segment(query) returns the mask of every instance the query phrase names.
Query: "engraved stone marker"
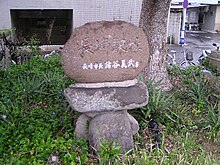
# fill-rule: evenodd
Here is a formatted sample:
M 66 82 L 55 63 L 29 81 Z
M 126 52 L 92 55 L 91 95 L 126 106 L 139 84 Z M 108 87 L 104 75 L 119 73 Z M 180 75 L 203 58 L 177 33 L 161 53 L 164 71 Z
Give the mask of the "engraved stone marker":
M 72 108 L 81 113 L 82 113 L 77 120 L 75 131 L 77 138 L 82 138 L 89 141 L 90 144 L 95 151 L 99 150 L 100 144 L 103 140 L 114 141 L 116 145 L 121 146 L 122 154 L 134 148 L 133 135 L 138 132 L 139 128 L 138 123 L 126 110 L 138 108 L 144 106 L 148 103 L 148 91 L 146 85 L 136 79 L 138 75 L 148 64 L 149 53 L 147 40 L 145 35 L 141 29 L 129 23 L 121 21 L 102 21 L 97 22 L 88 23 L 76 29 L 72 34 L 70 38 L 65 45 L 61 53 L 62 64 L 66 75 L 77 82 L 64 90 L 64 94 Z
M 101 21 L 99 22 L 88 23 L 80 27 L 74 31 L 70 38 L 65 45 L 62 51 L 62 63 L 66 74 L 71 78 L 79 82 L 106 82 L 130 80 L 135 78 L 147 65 L 149 56 L 148 43 L 145 35 L 143 31 L 139 28 L 129 23 L 121 21 L 115 21 L 111 22 L 107 21 Z

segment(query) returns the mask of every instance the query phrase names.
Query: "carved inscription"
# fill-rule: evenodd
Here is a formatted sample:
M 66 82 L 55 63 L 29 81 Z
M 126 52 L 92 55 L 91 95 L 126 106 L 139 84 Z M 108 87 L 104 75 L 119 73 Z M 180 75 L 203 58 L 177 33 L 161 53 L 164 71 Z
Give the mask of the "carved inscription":
M 123 68 L 125 69 L 130 68 L 138 68 L 139 66 L 139 62 L 136 61 L 132 59 L 127 60 L 129 61 L 123 60 L 112 61 L 108 61 L 101 63 L 84 63 L 82 67 L 83 70 L 90 69 L 109 69 L 114 68 L 112 69 Z
M 126 22 L 120 21 L 99 21 L 97 22 L 91 22 L 84 25 L 75 29 L 73 33 L 70 38 L 65 45 L 61 53 L 62 63 L 66 75 L 73 79 L 77 82 L 87 82 L 91 83 L 104 82 L 116 82 L 134 79 L 148 64 L 149 55 L 149 51 L 147 39 L 142 29 L 131 24 Z
M 138 37 L 136 37 L 133 41 L 119 38 L 111 36 L 112 35 L 107 35 L 106 37 L 105 35 L 101 41 L 97 40 L 93 43 L 89 37 L 84 38 L 81 40 L 77 41 L 78 45 L 79 45 L 78 52 L 81 56 L 83 56 L 87 54 L 89 55 L 94 54 L 94 52 L 99 50 L 104 51 L 110 51 L 117 54 L 126 53 L 130 51 L 130 52 L 134 52 L 141 51 L 142 49 L 140 45 L 141 45 L 141 42 L 140 42 Z

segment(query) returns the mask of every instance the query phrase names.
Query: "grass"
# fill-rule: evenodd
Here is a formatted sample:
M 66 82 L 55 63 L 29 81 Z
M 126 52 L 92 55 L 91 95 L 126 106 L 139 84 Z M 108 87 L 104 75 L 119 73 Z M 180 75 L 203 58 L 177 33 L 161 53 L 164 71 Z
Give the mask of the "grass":
M 216 164 L 220 164 L 220 102 L 218 80 L 219 77 L 215 76 L 211 79 L 206 79 L 201 73 L 201 68 L 197 67 L 181 70 L 177 68 L 170 68 L 169 72 L 170 78 L 174 86 L 174 90 L 168 93 L 157 90 L 151 87 L 150 82 L 148 85 L 150 97 L 148 105 L 138 110 L 131 111 L 140 123 L 140 131 L 135 137 L 135 150 L 124 155 L 120 155 L 120 148 L 113 143 L 109 143 L 103 142 L 98 155 L 90 154 L 87 142 L 75 139 L 73 122 L 76 116 L 75 112 L 69 108 L 63 96 L 63 90 L 74 82 L 64 75 L 61 65 L 59 54 L 48 59 L 44 59 L 38 56 L 34 56 L 30 61 L 21 65 L 14 65 L 6 70 L 0 69 L 0 113 L 1 117 L 0 122 L 0 164 L 52 164 L 52 156 L 57 156 L 59 164 L 117 164 L 122 165 L 133 164 L 137 165 L 150 164 Z M 161 149 L 152 150 L 151 147 L 154 142 L 153 137 L 147 126 L 151 118 L 156 119 L 160 124 L 162 139 Z
M 9 29 L 0 29 L 0 37 L 4 36 L 3 35 L 3 32 L 7 37 L 11 32 L 11 30 Z

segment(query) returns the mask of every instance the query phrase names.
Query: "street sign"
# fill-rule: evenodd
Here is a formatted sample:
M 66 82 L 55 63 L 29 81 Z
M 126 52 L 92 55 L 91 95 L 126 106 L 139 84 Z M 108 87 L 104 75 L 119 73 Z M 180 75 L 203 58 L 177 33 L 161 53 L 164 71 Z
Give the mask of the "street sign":
M 185 39 L 184 38 L 185 34 L 185 30 L 181 30 L 180 33 L 180 40 L 179 44 L 183 46 L 185 43 Z
M 189 4 L 188 0 L 184 0 L 182 3 L 184 9 L 185 8 L 186 9 L 187 8 Z

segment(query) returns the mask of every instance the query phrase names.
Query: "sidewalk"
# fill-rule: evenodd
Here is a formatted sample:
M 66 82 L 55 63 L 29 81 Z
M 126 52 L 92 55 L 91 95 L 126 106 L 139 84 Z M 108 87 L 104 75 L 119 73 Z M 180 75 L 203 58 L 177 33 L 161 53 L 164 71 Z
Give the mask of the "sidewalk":
M 185 40 L 185 44 L 184 46 L 172 44 L 167 44 L 168 53 L 170 53 L 171 50 L 175 50 L 176 52 L 176 57 L 177 63 L 181 63 L 180 62 L 184 57 L 184 50 L 186 50 L 186 52 L 193 52 L 194 58 L 193 62 L 196 63 L 198 63 L 198 59 L 201 54 L 202 54 L 202 50 L 213 50 L 217 49 L 211 44 L 215 43 L 218 45 L 220 45 L 220 34 L 218 33 L 213 33 L 201 31 L 192 31 L 190 32 L 186 32 Z

